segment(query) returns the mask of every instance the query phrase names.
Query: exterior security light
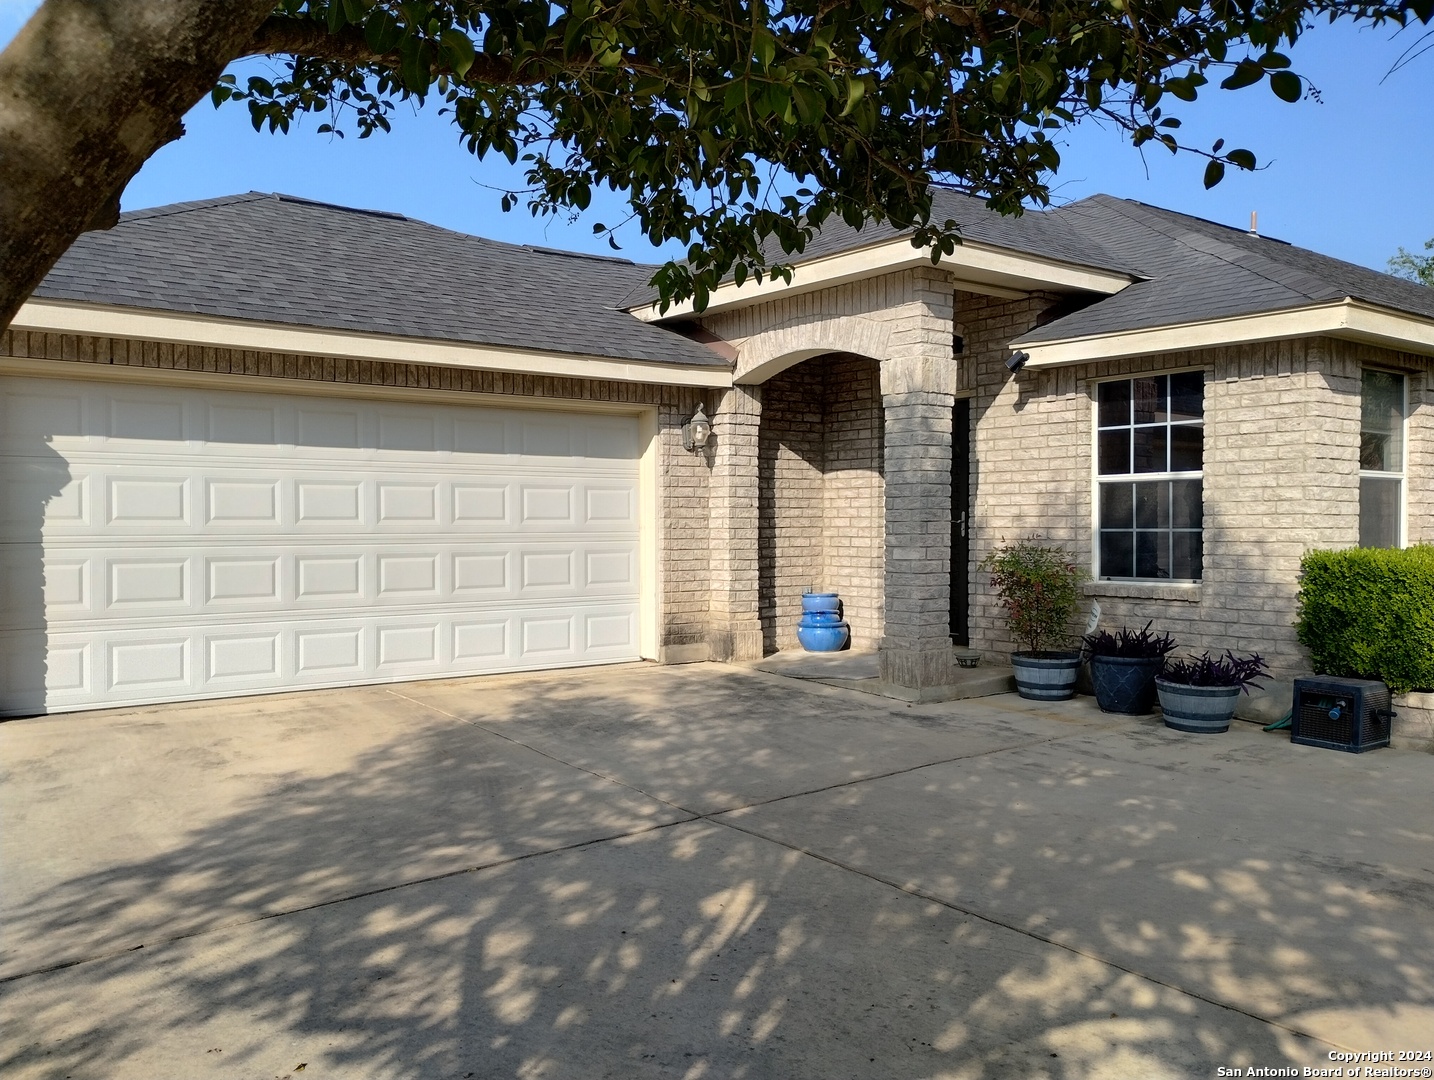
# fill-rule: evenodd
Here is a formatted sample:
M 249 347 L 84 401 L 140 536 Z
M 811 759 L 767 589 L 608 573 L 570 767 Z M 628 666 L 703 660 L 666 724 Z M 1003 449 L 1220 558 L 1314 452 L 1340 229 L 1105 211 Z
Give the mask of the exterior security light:
M 1019 372 L 1025 365 L 1029 359 L 1029 354 L 1023 351 L 1017 351 L 1005 361 L 1005 365 L 1013 374 Z
M 706 445 L 711 435 L 712 429 L 711 421 L 705 414 L 702 404 L 699 404 L 693 416 L 682 425 L 683 445 L 688 451 L 697 452 L 702 450 Z

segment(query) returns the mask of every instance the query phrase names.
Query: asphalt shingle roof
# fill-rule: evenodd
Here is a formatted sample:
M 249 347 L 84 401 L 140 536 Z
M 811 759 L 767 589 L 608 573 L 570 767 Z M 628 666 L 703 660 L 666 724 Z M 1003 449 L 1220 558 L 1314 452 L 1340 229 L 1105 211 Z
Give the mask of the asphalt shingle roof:
M 253 193 L 126 213 L 114 229 L 83 235 L 34 293 L 40 297 L 339 330 L 685 365 L 721 366 L 722 357 L 677 332 L 639 320 L 622 309 L 651 294 L 646 284 L 655 268 L 620 260 L 501 243 L 451 231 L 395 214 L 349 209 L 283 195 Z M 1434 290 L 1275 240 L 1143 204 L 1102 195 L 1013 219 L 990 211 L 981 200 L 938 190 L 932 217 L 957 219 L 967 240 L 1080 265 L 1132 274 L 1133 285 L 1021 336 L 1015 344 L 1031 344 L 1297 308 L 1347 298 L 1434 319 Z M 800 258 L 806 260 L 902 236 L 902 231 L 883 224 L 857 230 L 835 222 L 820 233 Z
M 1098 195 L 1055 210 L 1073 229 L 1096 241 L 1132 266 L 1144 278 L 1116 294 L 1023 335 L 1015 344 L 1028 344 L 1291 309 L 1349 298 L 1413 315 L 1434 318 L 1434 289 L 1265 237 L 1141 203 Z
M 1086 267 L 1123 273 L 1132 271 L 1129 263 L 1117 253 L 1106 248 L 1096 237 L 1084 233 L 1054 211 L 1029 211 L 1016 218 L 989 210 L 984 200 L 943 189 L 934 189 L 931 222 L 957 221 L 963 239 Z M 786 256 L 773 241 L 764 246 L 764 254 L 770 262 L 789 262 L 795 264 L 872 245 L 912 234 L 913 229 L 900 229 L 890 223 L 867 223 L 855 229 L 836 218 L 828 220 L 800 254 Z M 644 283 L 633 290 L 623 303 L 630 308 L 655 302 L 658 293 Z
M 112 230 L 83 234 L 34 293 L 36 297 L 224 317 L 308 327 L 686 365 L 721 366 L 725 362 L 713 352 L 672 331 L 637 320 L 617 306 L 624 296 L 651 276 L 653 269 L 625 261 L 505 244 L 455 232 L 393 214 L 349 209 L 283 195 L 251 193 L 126 213 Z

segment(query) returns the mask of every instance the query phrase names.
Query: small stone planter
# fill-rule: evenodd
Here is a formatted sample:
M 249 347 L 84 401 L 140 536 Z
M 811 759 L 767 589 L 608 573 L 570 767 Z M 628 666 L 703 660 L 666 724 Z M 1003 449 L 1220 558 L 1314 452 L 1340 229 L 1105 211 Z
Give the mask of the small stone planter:
M 1171 682 L 1158 677 L 1155 682 L 1166 726 L 1179 731 L 1195 733 L 1219 733 L 1227 731 L 1241 693 L 1240 686 L 1197 686 Z
M 1034 653 L 1012 653 L 1011 662 L 1018 693 L 1023 698 L 1046 701 L 1066 700 L 1072 697 L 1082 661 L 1080 651 L 1050 651 Z

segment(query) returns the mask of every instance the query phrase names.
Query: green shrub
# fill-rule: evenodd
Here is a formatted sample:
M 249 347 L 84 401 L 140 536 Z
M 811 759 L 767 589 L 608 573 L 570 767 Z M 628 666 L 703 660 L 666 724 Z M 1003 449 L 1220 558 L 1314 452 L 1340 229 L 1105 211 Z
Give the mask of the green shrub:
M 1395 693 L 1434 688 L 1434 544 L 1404 549 L 1356 549 L 1310 552 L 1302 559 L 1298 614 L 1295 622 L 1299 641 L 1310 650 L 1317 674 L 1384 680 Z
M 1004 606 L 1010 631 L 1032 653 L 1066 642 L 1071 637 L 1069 625 L 1081 600 L 1080 585 L 1085 576 L 1069 551 L 1056 547 L 1046 547 L 1027 540 L 1003 545 L 984 560 L 980 566 L 991 574 L 990 583 Z

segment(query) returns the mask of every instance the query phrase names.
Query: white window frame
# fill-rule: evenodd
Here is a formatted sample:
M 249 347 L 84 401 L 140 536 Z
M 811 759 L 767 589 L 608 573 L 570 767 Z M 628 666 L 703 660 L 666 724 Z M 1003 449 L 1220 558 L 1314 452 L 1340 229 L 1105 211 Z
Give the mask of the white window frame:
M 1186 366 L 1162 370 L 1092 379 L 1089 383 L 1091 426 L 1090 442 L 1091 458 L 1091 489 L 1090 512 L 1092 544 L 1092 580 L 1098 585 L 1134 585 L 1199 586 L 1203 580 L 1204 560 L 1204 450 L 1205 414 L 1203 410 L 1200 424 L 1202 435 L 1202 468 L 1198 471 L 1189 471 L 1131 474 L 1104 476 L 1100 473 L 1099 440 L 1101 429 L 1099 409 L 1099 386 L 1106 383 L 1131 382 L 1140 379 L 1196 372 L 1201 374 L 1204 389 L 1208 389 L 1210 370 L 1203 366 Z M 1201 503 L 1202 577 L 1198 579 L 1172 578 L 1105 577 L 1101 563 L 1101 535 L 1100 490 L 1102 482 L 1135 482 L 1185 480 L 1201 481 Z
M 1361 382 L 1361 410 L 1363 403 L 1363 373 L 1367 370 L 1380 372 L 1400 377 L 1402 390 L 1401 403 L 1400 453 L 1401 469 L 1396 472 L 1359 469 L 1359 478 L 1396 479 L 1399 483 L 1397 538 L 1396 548 L 1405 548 L 1408 544 L 1407 519 L 1409 441 L 1409 424 L 1410 376 L 1408 372 L 1373 364 L 1360 364 Z M 1361 417 L 1361 435 L 1363 430 Z

